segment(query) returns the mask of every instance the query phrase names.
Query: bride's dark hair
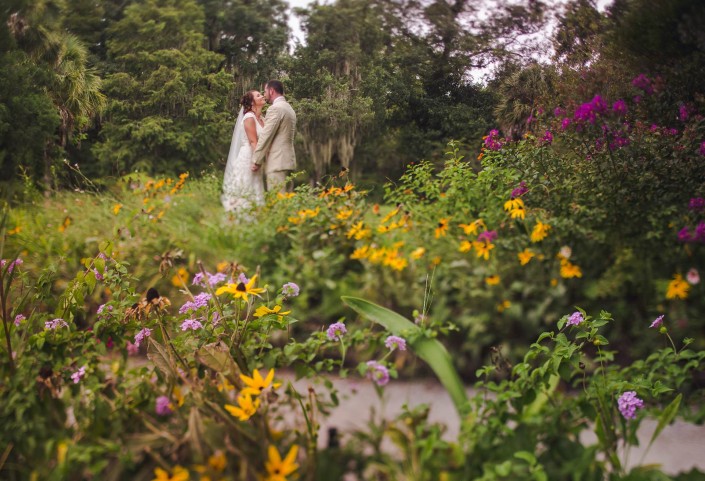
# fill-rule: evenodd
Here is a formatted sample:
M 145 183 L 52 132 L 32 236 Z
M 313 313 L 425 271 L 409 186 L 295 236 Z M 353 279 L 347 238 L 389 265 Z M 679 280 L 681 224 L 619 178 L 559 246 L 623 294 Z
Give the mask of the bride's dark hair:
M 253 95 L 254 90 L 250 90 L 245 93 L 241 99 L 240 103 L 243 108 L 243 113 L 249 112 L 253 110 L 254 102 L 254 93 Z

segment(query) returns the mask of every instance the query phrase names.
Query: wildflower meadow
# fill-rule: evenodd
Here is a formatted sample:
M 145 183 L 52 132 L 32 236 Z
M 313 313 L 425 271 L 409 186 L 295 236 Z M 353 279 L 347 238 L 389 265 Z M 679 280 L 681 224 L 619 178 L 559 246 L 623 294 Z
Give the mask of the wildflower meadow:
M 475 159 L 451 142 L 441 168 L 427 161 L 410 164 L 401 178 L 382 187 L 357 185 L 343 174 L 318 187 L 302 184 L 290 194 L 272 193 L 246 223 L 219 210 L 217 175 L 184 173 L 177 178 L 130 175 L 100 186 L 84 177 L 82 189 L 42 199 L 28 191 L 17 195 L 32 202 L 4 204 L 0 297 L 4 333 L 2 371 L 2 479 L 264 480 L 319 479 L 584 479 L 669 479 L 655 466 L 628 464 L 625 458 L 642 421 L 651 417 L 659 423 L 651 441 L 675 418 L 702 423 L 705 355 L 702 271 L 705 216 L 703 116 L 691 115 L 676 132 L 648 123 L 645 102 L 597 97 L 538 116 L 539 133 L 514 141 L 489 131 Z M 354 378 L 374 384 L 379 395 L 399 377 L 434 376 L 448 392 L 462 421 L 457 439 L 447 439 L 423 410 L 409 410 L 365 432 L 341 433 L 343 443 L 323 440 L 319 422 L 349 393 L 337 392 L 330 378 Z M 308 391 L 296 390 L 292 378 L 312 381 Z M 633 88 L 647 93 L 648 77 L 638 77 Z M 595 442 L 583 443 L 585 431 L 595 432 Z M 463 386 L 472 383 L 479 394 L 470 397 Z M 695 470 L 676 479 L 702 479 Z M 397 445 L 390 451 L 380 442 L 387 438 Z M 646 170 L 639 162 L 663 164 Z

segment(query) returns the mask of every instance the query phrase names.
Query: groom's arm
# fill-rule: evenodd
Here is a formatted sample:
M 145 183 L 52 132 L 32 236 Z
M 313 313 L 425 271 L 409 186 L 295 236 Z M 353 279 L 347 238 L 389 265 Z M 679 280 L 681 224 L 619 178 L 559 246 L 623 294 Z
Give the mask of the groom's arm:
M 283 117 L 283 112 L 279 109 L 272 106 L 267 112 L 264 129 L 258 139 L 257 146 L 252 157 L 252 162 L 257 165 L 262 165 L 265 156 L 271 145 L 275 135 L 279 127 Z

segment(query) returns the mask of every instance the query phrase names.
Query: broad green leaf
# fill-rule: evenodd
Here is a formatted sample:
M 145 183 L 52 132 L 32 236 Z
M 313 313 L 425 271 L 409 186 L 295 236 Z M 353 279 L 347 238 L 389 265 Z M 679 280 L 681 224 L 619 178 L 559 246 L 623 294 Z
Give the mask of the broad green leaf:
M 149 337 L 149 342 L 147 352 L 147 356 L 155 365 L 169 380 L 177 378 L 176 372 L 166 348 L 157 342 L 153 337 Z
M 649 447 L 650 447 L 666 426 L 673 420 L 677 413 L 682 398 L 682 394 L 679 394 L 663 411 L 660 417 L 656 428 L 649 443 Z
M 212 370 L 225 376 L 233 383 L 237 386 L 240 384 L 239 376 L 241 372 L 231 355 L 227 346 L 221 341 L 205 345 L 198 350 L 195 355 L 197 360 Z
M 467 395 L 461 380 L 453 365 L 451 357 L 443 345 L 437 339 L 430 339 L 422 335 L 421 329 L 412 322 L 397 313 L 368 301 L 358 298 L 343 296 L 341 300 L 363 317 L 381 325 L 394 335 L 405 336 L 410 347 L 416 354 L 430 366 L 451 397 L 459 414 L 463 412 L 463 408 L 468 402 Z

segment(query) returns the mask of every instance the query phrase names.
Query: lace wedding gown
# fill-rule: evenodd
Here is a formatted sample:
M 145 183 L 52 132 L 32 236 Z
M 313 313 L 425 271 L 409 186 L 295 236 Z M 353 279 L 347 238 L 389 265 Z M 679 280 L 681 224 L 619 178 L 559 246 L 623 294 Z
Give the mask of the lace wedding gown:
M 255 120 L 257 136 L 261 135 L 263 128 L 257 120 L 253 112 L 249 112 L 243 115 L 239 115 L 234 131 L 223 182 L 223 193 L 221 197 L 222 205 L 227 212 L 241 212 L 249 210 L 254 206 L 264 204 L 264 193 L 263 168 L 256 172 L 252 172 L 251 165 L 252 150 L 244 128 L 244 119 L 251 118 Z

